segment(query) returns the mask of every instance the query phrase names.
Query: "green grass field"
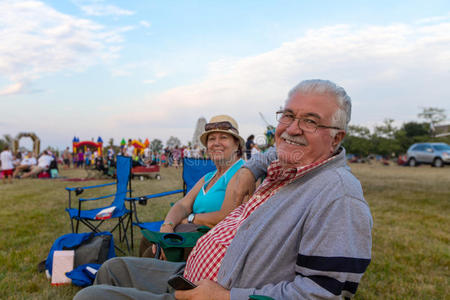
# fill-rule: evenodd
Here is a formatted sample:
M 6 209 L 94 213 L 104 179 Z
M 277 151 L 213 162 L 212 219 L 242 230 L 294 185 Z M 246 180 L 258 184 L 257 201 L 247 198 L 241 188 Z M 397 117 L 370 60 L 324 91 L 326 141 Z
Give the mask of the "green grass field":
M 382 166 L 378 164 L 351 164 L 354 174 L 361 180 L 366 198 L 370 205 L 374 221 L 372 262 L 363 278 L 355 299 L 444 299 L 450 296 L 450 167 L 438 169 L 425 166 L 410 168 L 394 166 Z M 79 288 L 71 286 L 52 287 L 43 273 L 37 273 L 37 264 L 45 259 L 54 240 L 61 235 L 71 232 L 69 218 L 64 210 L 67 204 L 67 193 L 63 187 L 83 186 L 105 183 L 110 181 L 105 179 L 78 183 L 59 180 L 28 179 L 15 181 L 12 185 L 0 185 L 0 281 L 0 299 L 71 299 Z M 132 180 L 134 195 L 140 195 L 161 192 L 181 187 L 181 169 L 161 169 L 162 180 Z M 148 221 L 161 219 L 170 207 L 170 202 L 176 201 L 180 196 L 173 196 L 153 200 L 146 206 L 138 206 L 140 219 Z M 72 177 L 85 177 L 89 175 L 84 169 L 61 170 L 61 176 Z M 135 245 L 139 244 L 140 233 L 135 229 Z M 82 196 L 96 196 L 96 192 L 86 193 Z

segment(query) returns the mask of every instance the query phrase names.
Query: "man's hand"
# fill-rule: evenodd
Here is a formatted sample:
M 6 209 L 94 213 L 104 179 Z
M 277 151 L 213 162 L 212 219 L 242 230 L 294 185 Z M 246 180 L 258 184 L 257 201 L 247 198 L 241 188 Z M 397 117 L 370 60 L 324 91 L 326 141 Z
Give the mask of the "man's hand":
M 231 197 L 235 201 L 240 205 L 240 204 L 248 201 L 253 194 L 256 186 L 254 174 L 249 169 L 245 168 L 240 168 L 237 172 L 232 178 L 229 183 L 226 192 L 225 198 Z
M 160 254 L 160 257 L 158 258 L 157 256 L 156 258 L 157 246 L 158 245 L 154 244 L 152 246 L 152 251 L 155 256 L 156 259 L 167 260 L 166 256 L 165 255 L 164 251 L 161 246 L 160 252 L 161 250 Z
M 175 298 L 179 300 L 222 300 L 230 300 L 230 292 L 224 288 L 220 285 L 210 280 L 202 280 L 196 283 L 197 287 L 195 289 L 183 291 L 179 290 L 175 292 Z

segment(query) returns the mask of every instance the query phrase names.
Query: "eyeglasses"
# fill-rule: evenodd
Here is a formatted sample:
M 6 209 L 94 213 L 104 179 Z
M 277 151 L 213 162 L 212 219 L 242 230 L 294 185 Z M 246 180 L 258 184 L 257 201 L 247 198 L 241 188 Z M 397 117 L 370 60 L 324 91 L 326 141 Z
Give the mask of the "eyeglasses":
M 232 130 L 236 132 L 238 132 L 236 128 L 234 128 L 232 124 L 230 122 L 226 121 L 222 121 L 222 122 L 209 123 L 205 124 L 205 131 L 216 130 L 214 129 L 223 130 Z
M 295 115 L 289 112 L 285 111 L 279 111 L 277 112 L 276 113 L 276 117 L 277 121 L 283 124 L 288 125 L 293 124 L 291 123 L 295 121 L 293 120 L 298 120 L 298 127 L 302 130 L 306 132 L 312 133 L 316 132 L 317 128 L 324 128 L 342 130 L 342 129 L 337 127 L 331 126 L 327 126 L 318 124 L 314 119 L 301 117 L 302 118 L 299 118 L 295 117 Z

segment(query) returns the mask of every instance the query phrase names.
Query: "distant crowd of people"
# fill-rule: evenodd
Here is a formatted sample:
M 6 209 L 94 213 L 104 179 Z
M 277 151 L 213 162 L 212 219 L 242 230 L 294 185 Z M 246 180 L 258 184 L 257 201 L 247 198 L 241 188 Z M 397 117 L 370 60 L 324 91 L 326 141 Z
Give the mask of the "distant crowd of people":
M 27 178 L 33 176 L 38 176 L 43 173 L 42 177 L 56 177 L 58 173 L 58 161 L 57 156 L 50 151 L 46 150 L 41 153 L 37 158 L 33 152 L 19 152 L 14 155 L 7 145 L 0 154 L 0 159 L 1 165 L 0 167 L 4 183 L 8 182 L 12 184 L 13 178 Z
M 43 151 L 38 157 L 33 152 L 20 152 L 13 154 L 10 148 L 6 146 L 0 154 L 1 170 L 4 183 L 8 182 L 12 183 L 13 178 L 26 178 L 34 176 L 39 176 L 40 173 L 44 173 L 44 177 L 56 177 L 58 173 L 58 164 L 62 164 L 65 169 L 72 168 L 92 168 L 97 169 L 106 173 L 108 168 L 115 165 L 115 160 L 116 154 L 113 148 L 109 147 L 104 155 L 99 155 L 98 151 L 93 150 L 89 148 L 83 149 L 79 149 L 73 153 L 68 146 L 63 152 L 59 155 L 48 150 Z M 134 166 L 158 165 L 164 167 L 173 167 L 177 168 L 182 166 L 183 158 L 208 158 L 205 149 L 198 146 L 176 146 L 172 148 L 167 147 L 159 151 L 153 151 L 148 147 L 137 152 L 130 138 L 127 144 L 121 148 L 119 154 L 132 157 Z M 245 154 L 243 158 L 248 160 L 253 155 L 262 151 L 254 141 L 254 135 L 250 135 L 247 139 L 244 150 Z

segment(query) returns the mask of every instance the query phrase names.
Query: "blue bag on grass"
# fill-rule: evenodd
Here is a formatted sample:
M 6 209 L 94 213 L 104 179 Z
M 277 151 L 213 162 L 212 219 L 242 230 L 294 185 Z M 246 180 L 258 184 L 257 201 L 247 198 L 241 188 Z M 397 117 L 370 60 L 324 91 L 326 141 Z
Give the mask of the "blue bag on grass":
M 79 266 L 70 272 L 66 272 L 66 276 L 72 280 L 72 284 L 77 285 L 75 286 L 85 287 L 93 284 L 96 274 L 101 265 L 99 264 L 86 264 Z
M 100 265 L 105 261 L 116 256 L 115 251 L 113 237 L 110 232 L 101 232 L 99 233 L 74 233 L 66 234 L 56 239 L 50 250 L 45 263 L 45 268 L 51 276 L 52 272 L 54 250 L 75 250 L 75 255 L 74 268 L 87 264 L 96 264 Z

